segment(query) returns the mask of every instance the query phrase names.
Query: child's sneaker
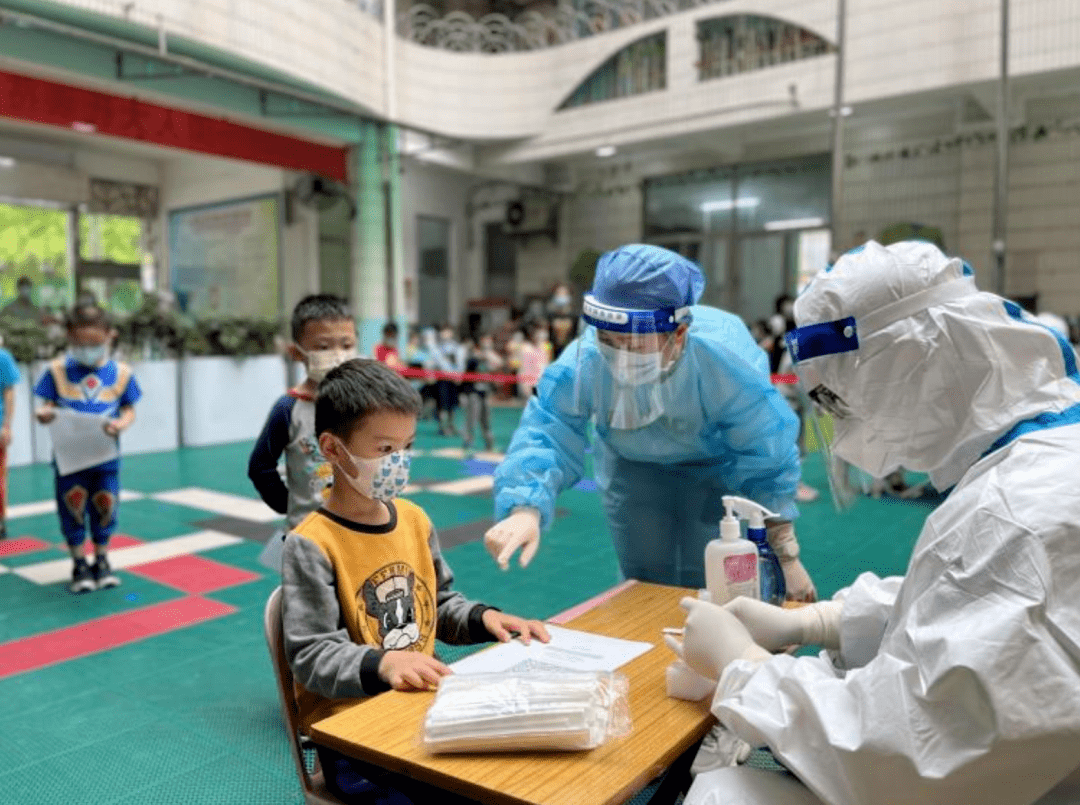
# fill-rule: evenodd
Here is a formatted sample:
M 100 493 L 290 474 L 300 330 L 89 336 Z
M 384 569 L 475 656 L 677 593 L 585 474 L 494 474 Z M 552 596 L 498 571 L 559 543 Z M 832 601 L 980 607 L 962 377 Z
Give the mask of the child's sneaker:
M 96 585 L 93 571 L 84 559 L 77 559 L 74 564 L 71 583 L 69 584 L 69 588 L 72 593 L 80 593 L 92 591 L 96 589 Z
M 97 557 L 93 568 L 93 576 L 97 589 L 104 589 L 119 586 L 121 582 L 119 578 L 113 574 L 106 556 L 102 555 Z

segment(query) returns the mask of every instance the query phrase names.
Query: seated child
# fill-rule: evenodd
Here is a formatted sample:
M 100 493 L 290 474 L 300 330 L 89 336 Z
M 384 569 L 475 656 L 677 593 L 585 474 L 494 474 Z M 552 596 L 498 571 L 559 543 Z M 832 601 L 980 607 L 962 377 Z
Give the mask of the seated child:
M 334 295 L 320 294 L 302 298 L 294 308 L 291 321 L 292 342 L 288 347 L 288 356 L 306 366 L 307 377 L 302 383 L 286 392 L 274 405 L 254 446 L 249 460 L 248 475 L 261 497 L 273 510 L 287 515 L 288 527 L 294 527 L 321 505 L 331 480 L 330 467 L 319 453 L 314 424 L 315 394 L 318 383 L 331 368 L 356 356 L 356 327 L 346 301 Z M 285 478 L 277 471 L 281 454 L 285 453 Z
M 301 729 L 384 690 L 428 690 L 452 670 L 434 657 L 435 637 L 453 645 L 493 640 L 509 641 L 515 631 L 526 644 L 534 636 L 545 642 L 549 639 L 545 626 L 469 600 L 451 589 L 453 576 L 441 554 L 436 532 L 425 512 L 410 501 L 393 499 L 406 486 L 421 400 L 414 387 L 383 363 L 355 358 L 330 371 L 319 386 L 315 409 L 315 429 L 320 450 L 333 467 L 334 481 L 323 507 L 306 517 L 286 538 L 283 554 L 283 628 L 285 652 L 295 678 Z M 418 805 L 453 800 L 446 792 L 432 793 L 414 781 L 373 769 L 322 746 L 316 746 L 329 790 L 346 801 L 401 791 Z

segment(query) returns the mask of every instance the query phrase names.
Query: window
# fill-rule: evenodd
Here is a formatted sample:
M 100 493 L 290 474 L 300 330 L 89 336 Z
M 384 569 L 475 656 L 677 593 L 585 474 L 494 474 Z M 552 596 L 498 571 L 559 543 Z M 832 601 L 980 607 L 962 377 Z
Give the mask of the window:
M 637 41 L 625 47 L 605 62 L 578 86 L 560 106 L 561 110 L 618 98 L 626 97 L 666 88 L 666 32 L 660 32 Z
M 697 25 L 700 58 L 697 65 L 700 81 L 763 69 L 778 64 L 795 61 L 835 52 L 835 48 L 830 43 L 813 33 L 796 25 L 773 18 L 753 15 L 734 15 L 700 21 Z

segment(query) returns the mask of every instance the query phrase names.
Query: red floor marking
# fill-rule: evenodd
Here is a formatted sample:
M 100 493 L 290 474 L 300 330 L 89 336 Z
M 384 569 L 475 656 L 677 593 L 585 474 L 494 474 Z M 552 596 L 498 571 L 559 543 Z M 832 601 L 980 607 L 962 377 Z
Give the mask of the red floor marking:
M 110 539 L 109 544 L 109 550 L 134 546 L 144 544 L 144 541 L 128 535 L 127 534 L 114 534 Z M 92 549 L 92 541 L 86 545 L 88 549 Z
M 110 551 L 115 549 L 129 547 L 144 544 L 144 541 L 128 535 L 119 533 L 112 535 L 108 546 Z M 84 543 L 84 551 L 87 556 L 94 556 L 94 545 L 91 539 L 87 539 Z M 65 542 L 54 545 L 56 549 L 67 553 L 69 550 Z
M 14 539 L 9 539 L 0 541 L 0 557 L 12 556 L 20 554 L 43 550 L 52 547 L 52 544 L 33 537 L 22 537 Z
M 124 568 L 128 572 L 177 589 L 190 594 L 201 594 L 249 582 L 262 577 L 258 574 L 223 564 L 201 556 L 185 555 Z
M 86 656 L 201 622 L 236 612 L 236 608 L 222 603 L 198 597 L 186 597 L 180 599 L 99 618 L 77 625 L 0 644 L 0 679 L 28 671 Z

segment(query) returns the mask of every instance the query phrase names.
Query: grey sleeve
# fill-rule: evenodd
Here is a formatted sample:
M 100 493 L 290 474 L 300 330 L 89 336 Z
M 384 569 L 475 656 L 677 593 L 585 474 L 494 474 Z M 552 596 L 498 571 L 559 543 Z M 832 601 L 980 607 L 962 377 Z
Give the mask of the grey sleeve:
M 442 556 L 436 530 L 429 520 L 429 532 L 428 543 L 435 569 L 437 585 L 437 611 L 436 636 L 445 643 L 460 645 L 491 641 L 493 637 L 483 624 L 482 617 L 484 611 L 494 608 L 477 602 L 466 599 L 463 594 L 451 589 L 453 582 L 453 572 Z
M 284 646 L 287 659 L 295 677 L 308 690 L 331 699 L 370 696 L 389 688 L 378 676 L 378 665 L 385 651 L 353 642 L 342 620 L 333 569 L 328 559 L 313 542 L 291 532 L 285 539 L 282 556 L 283 620 Z

